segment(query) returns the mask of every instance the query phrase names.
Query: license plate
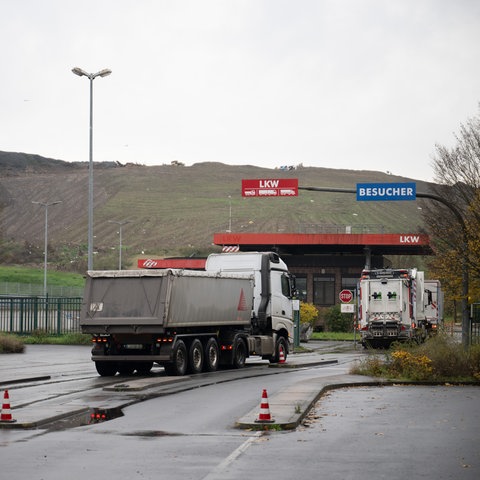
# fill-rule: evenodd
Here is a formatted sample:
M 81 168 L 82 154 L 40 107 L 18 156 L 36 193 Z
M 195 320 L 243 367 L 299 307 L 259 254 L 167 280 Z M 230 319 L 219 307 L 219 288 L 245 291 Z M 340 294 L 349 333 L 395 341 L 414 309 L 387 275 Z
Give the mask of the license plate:
M 123 347 L 127 349 L 131 349 L 138 350 L 143 349 L 143 345 L 141 344 L 127 344 Z

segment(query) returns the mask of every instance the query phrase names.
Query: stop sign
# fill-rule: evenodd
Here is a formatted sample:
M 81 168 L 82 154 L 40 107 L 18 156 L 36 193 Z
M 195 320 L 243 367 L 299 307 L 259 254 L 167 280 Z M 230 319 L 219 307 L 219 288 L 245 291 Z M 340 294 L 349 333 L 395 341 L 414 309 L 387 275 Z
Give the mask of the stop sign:
M 349 290 L 343 289 L 339 294 L 339 298 L 342 303 L 347 303 L 351 302 L 353 298 L 353 294 L 351 290 Z

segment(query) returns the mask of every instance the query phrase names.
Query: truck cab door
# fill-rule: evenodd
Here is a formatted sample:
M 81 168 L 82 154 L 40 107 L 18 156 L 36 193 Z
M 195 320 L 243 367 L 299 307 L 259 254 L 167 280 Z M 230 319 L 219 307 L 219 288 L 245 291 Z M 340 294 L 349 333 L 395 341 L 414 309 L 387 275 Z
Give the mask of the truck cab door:
M 272 319 L 276 317 L 291 320 L 293 319 L 293 307 L 292 303 L 293 281 L 289 275 L 285 273 L 272 271 L 271 298 L 271 310 Z

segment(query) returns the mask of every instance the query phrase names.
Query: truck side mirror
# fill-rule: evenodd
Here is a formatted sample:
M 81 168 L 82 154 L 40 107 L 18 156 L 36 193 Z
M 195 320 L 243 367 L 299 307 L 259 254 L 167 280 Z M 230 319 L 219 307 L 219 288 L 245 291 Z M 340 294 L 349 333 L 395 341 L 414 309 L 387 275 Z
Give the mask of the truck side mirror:
M 291 298 L 295 296 L 296 295 L 295 278 L 294 276 L 285 274 L 282 274 L 281 280 L 282 290 L 282 294 L 286 297 Z

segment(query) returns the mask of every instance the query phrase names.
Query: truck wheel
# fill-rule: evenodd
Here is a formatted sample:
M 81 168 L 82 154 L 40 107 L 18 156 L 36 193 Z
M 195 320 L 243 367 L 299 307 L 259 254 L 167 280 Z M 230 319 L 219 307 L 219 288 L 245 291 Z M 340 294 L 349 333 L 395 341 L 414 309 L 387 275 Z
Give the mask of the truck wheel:
M 241 338 L 237 338 L 235 341 L 234 347 L 233 358 L 233 367 L 239 369 L 244 367 L 246 362 L 246 348 L 245 343 Z
M 276 342 L 275 351 L 274 355 L 269 359 L 270 363 L 279 363 L 281 355 L 281 351 L 283 354 L 283 360 L 286 361 L 287 355 L 287 345 L 284 337 L 279 337 Z
M 186 373 L 188 361 L 187 354 L 187 350 L 185 344 L 182 340 L 178 340 L 175 344 L 172 354 L 172 363 L 165 365 L 165 370 L 168 375 L 178 376 L 182 376 Z
M 217 370 L 219 365 L 219 359 L 220 359 L 218 343 L 214 337 L 211 337 L 207 342 L 205 348 L 205 355 L 204 370 L 208 372 L 212 372 Z
M 194 374 L 199 373 L 203 370 L 204 360 L 204 353 L 203 346 L 200 340 L 194 339 L 190 346 L 189 351 L 189 368 L 190 372 Z
M 97 371 L 100 376 L 114 376 L 117 372 L 117 364 L 114 362 L 107 362 L 97 361 L 96 360 L 95 365 Z

